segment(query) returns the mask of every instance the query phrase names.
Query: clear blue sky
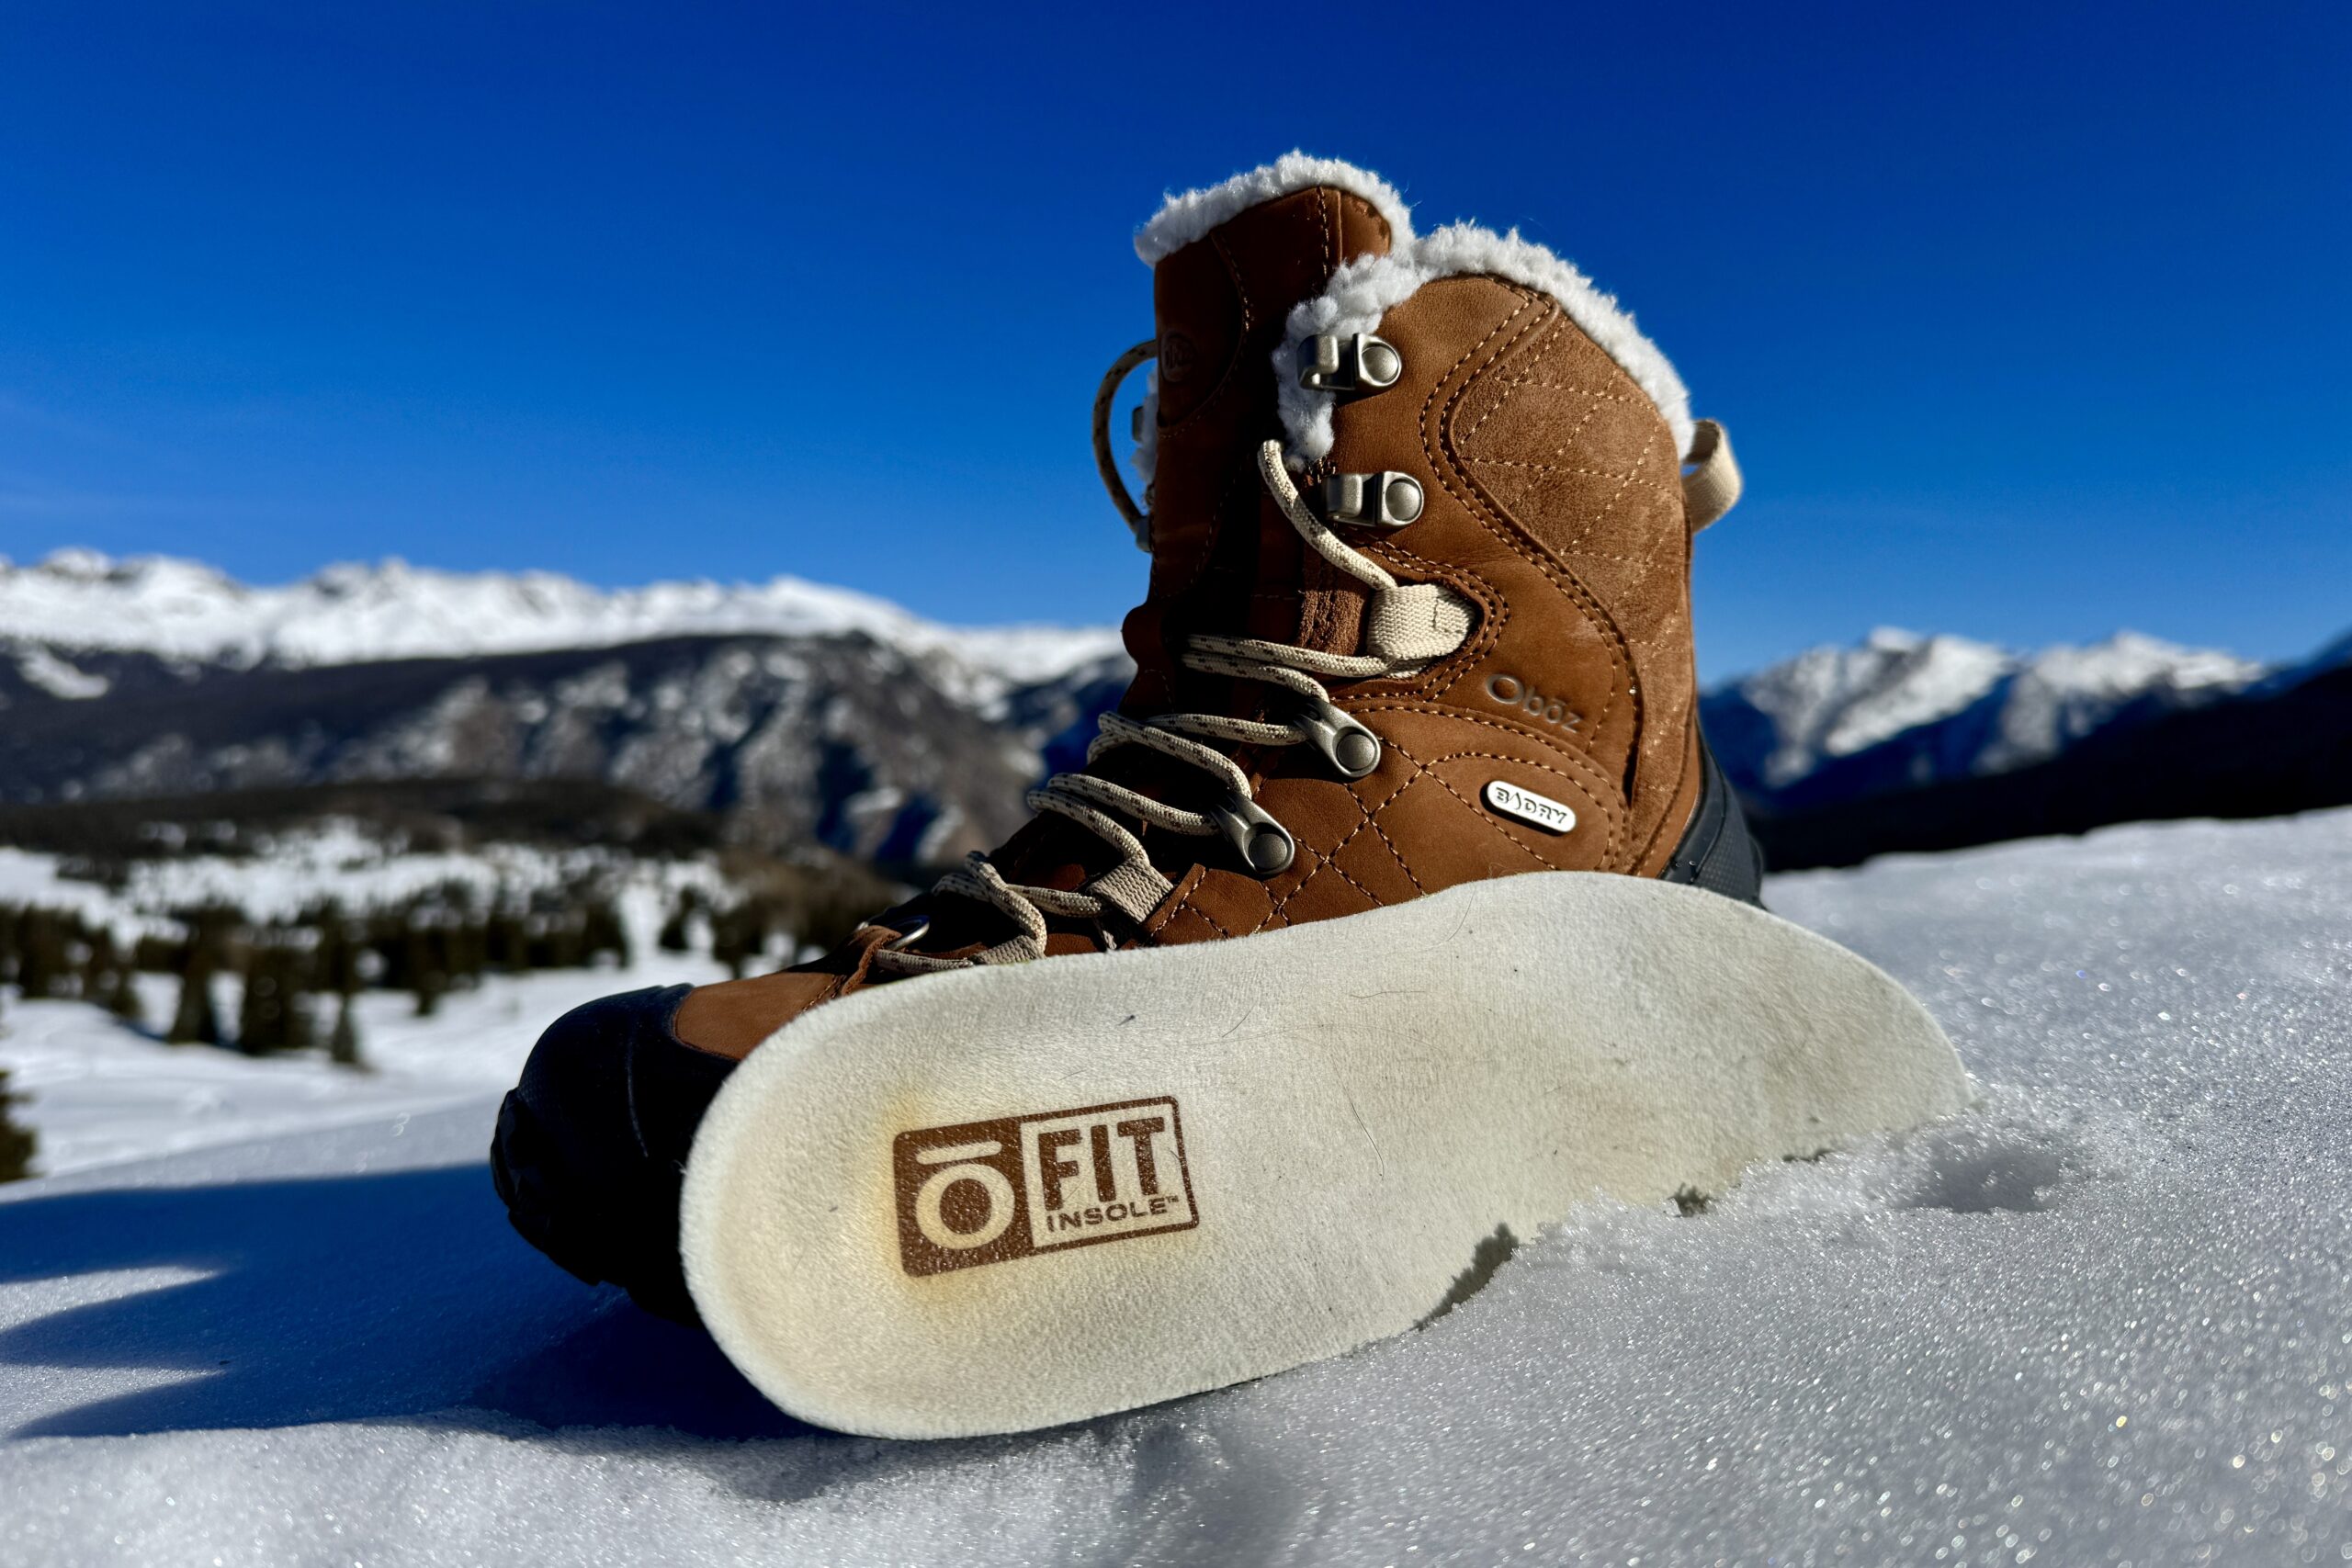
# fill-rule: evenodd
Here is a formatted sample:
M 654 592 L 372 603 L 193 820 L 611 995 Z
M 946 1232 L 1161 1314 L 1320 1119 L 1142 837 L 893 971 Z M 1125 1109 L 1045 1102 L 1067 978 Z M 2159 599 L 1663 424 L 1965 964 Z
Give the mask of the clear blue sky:
M 1425 226 L 1462 216 L 1524 227 L 1623 296 L 1738 444 L 1750 499 L 1702 542 L 1702 657 L 1713 676 L 1886 622 L 2034 645 L 2131 627 L 2266 657 L 2292 656 L 2352 626 L 2352 6 L 1445 6 L 919 8 L 455 4 L 128 6 L 77 0 L 0 15 L 0 552 L 24 561 L 67 544 L 201 557 L 257 581 L 389 553 L 450 569 L 551 567 L 602 582 L 792 572 L 871 590 L 952 619 L 1114 619 L 1140 590 L 1141 564 L 1095 487 L 1084 431 L 1099 368 L 1149 329 L 1148 276 L 1128 243 L 1166 187 L 1203 184 L 1298 145 L 1374 167 L 1403 187 Z

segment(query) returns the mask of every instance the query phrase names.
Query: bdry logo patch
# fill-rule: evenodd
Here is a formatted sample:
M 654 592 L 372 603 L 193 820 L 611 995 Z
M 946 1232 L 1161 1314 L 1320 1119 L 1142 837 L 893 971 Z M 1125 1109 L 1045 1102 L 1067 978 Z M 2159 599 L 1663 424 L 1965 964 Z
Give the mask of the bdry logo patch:
M 1192 1227 L 1197 1224 L 1176 1101 L 1160 1098 L 910 1131 L 894 1139 L 893 1162 L 902 1265 L 909 1275 L 926 1276 L 1066 1248 Z

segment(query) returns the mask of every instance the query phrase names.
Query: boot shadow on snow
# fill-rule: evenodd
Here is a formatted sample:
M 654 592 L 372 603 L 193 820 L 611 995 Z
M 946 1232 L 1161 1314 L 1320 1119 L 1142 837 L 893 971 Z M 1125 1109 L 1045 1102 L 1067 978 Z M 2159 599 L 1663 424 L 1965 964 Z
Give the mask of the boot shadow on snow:
M 59 1369 L 51 1382 L 13 1370 L 4 1374 L 20 1392 L 4 1418 L 16 1437 L 116 1435 L 424 1416 L 510 1431 L 517 1425 L 664 1428 L 707 1438 L 826 1435 L 775 1410 L 736 1372 L 705 1334 L 642 1314 L 609 1289 L 585 1287 L 551 1268 L 509 1230 L 479 1164 L 380 1174 L 194 1187 L 70 1191 L 0 1203 L 0 1369 Z M 44 1313 L 23 1289 L 33 1282 L 138 1270 L 167 1270 L 183 1277 L 164 1283 L 121 1280 L 104 1300 L 76 1290 L 72 1303 Z M 83 1370 L 151 1373 L 143 1386 L 87 1400 L 70 1373 Z
M 707 1468 L 715 1483 L 749 1499 L 786 1506 L 877 1475 L 949 1470 L 973 1457 L 1139 1421 L 1136 1530 L 1176 1529 L 1165 1495 L 1198 1457 L 1157 1431 L 1185 1404 L 1021 1437 L 914 1444 L 877 1444 L 804 1424 L 775 1409 L 736 1371 L 705 1333 L 645 1314 L 612 1288 L 585 1286 L 553 1269 L 509 1230 L 479 1164 L 372 1175 L 30 1196 L 0 1204 L 0 1386 L 16 1385 L 0 1430 L 13 1438 L 128 1436 L 370 1420 L 480 1430 L 593 1453 L 663 1454 Z M 76 1385 L 81 1371 L 141 1373 L 141 1386 L 93 1399 Z M 52 1311 L 27 1300 L 27 1287 L 72 1279 L 85 1286 Z M 163 1270 L 184 1278 L 164 1283 L 104 1276 Z
M 706 1334 L 643 1314 L 612 1289 L 585 1287 L 550 1267 L 508 1229 L 479 1164 L 377 1174 L 192 1187 L 69 1191 L 0 1201 L 0 1369 L 19 1392 L 1 1418 L 14 1437 L 129 1435 L 345 1421 L 424 1419 L 511 1434 L 526 1426 L 562 1434 L 561 1440 L 640 1449 L 650 1439 L 837 1438 L 777 1411 L 733 1369 Z M 1925 1136 L 1931 1158 L 1882 1199 L 1890 1206 L 1938 1208 L 1971 1214 L 2047 1210 L 2087 1156 L 2053 1128 L 1990 1126 L 1971 1117 Z M 729 1465 L 726 1481 L 744 1494 L 786 1502 L 874 1466 L 867 1443 L 827 1440 L 836 1462 L 756 1475 Z M 1435 1317 L 1478 1292 L 1515 1248 L 1503 1230 L 1483 1243 Z M 148 1374 L 141 1385 L 90 1400 L 72 1374 L 82 1370 Z M 28 1300 L 27 1286 L 79 1276 L 86 1286 L 50 1311 Z M 952 1462 L 967 1443 L 920 1444 L 925 1463 Z M 183 1277 L 161 1283 L 104 1275 L 164 1270 Z M 1153 1411 L 1106 1420 L 1154 1428 Z M 57 1369 L 48 1383 L 15 1369 Z M 1095 1423 L 1037 1433 L 1048 1441 Z

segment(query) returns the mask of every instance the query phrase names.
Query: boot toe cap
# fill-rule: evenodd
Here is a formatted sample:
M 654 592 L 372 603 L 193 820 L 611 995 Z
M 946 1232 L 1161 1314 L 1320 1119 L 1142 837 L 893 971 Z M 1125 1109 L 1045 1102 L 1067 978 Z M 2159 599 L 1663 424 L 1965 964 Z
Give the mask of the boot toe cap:
M 678 1198 L 695 1132 L 735 1062 L 681 1042 L 674 1030 L 676 1014 L 690 987 L 676 985 L 607 997 L 575 1009 L 549 1026 L 535 1047 L 517 1087 L 503 1104 L 492 1152 L 492 1177 L 517 1231 L 551 1258 L 584 1280 L 621 1284 L 646 1308 L 685 1322 L 695 1318 L 678 1256 Z

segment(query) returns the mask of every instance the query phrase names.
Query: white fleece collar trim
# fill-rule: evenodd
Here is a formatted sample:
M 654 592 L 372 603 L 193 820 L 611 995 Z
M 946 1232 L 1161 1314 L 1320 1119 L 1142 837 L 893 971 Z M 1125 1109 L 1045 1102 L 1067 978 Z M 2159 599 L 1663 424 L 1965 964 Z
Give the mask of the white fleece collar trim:
M 1679 453 L 1689 454 L 1695 435 L 1688 391 L 1669 361 L 1635 326 L 1633 317 L 1571 265 L 1513 230 L 1501 235 L 1471 223 L 1446 226 L 1385 256 L 1363 258 L 1340 268 L 1321 296 L 1301 302 L 1290 313 L 1284 342 L 1272 355 L 1281 412 L 1293 456 L 1306 464 L 1320 459 L 1331 451 L 1333 395 L 1299 387 L 1296 353 L 1302 341 L 1315 335 L 1375 332 L 1382 317 L 1434 278 L 1465 275 L 1492 275 L 1545 293 L 1639 385 L 1668 423 Z
M 1368 202 L 1390 226 L 1394 243 L 1401 249 L 1414 239 L 1409 207 L 1396 189 L 1376 175 L 1341 161 L 1314 158 L 1295 150 L 1268 164 L 1234 176 L 1216 186 L 1168 196 L 1159 212 L 1136 234 L 1135 250 L 1147 265 L 1155 264 L 1250 208 L 1305 188 L 1328 186 L 1354 195 Z
M 1671 363 L 1636 327 L 1632 316 L 1571 264 L 1513 230 L 1502 234 L 1468 222 L 1447 225 L 1426 236 L 1415 235 L 1408 204 L 1380 176 L 1351 164 L 1295 152 L 1209 187 L 1171 195 L 1135 238 L 1137 255 L 1153 265 L 1254 206 L 1313 186 L 1336 187 L 1363 198 L 1390 224 L 1392 253 L 1351 262 L 1336 273 L 1323 294 L 1292 309 L 1284 341 L 1273 353 L 1280 410 L 1294 462 L 1301 466 L 1329 455 L 1333 394 L 1307 390 L 1297 384 L 1297 346 L 1306 336 L 1375 331 L 1382 317 L 1430 280 L 1452 276 L 1490 275 L 1544 292 L 1635 381 L 1667 420 L 1679 454 L 1689 455 L 1696 434 L 1687 389 Z M 1146 413 L 1146 432 L 1131 460 L 1148 484 L 1156 465 L 1156 406 Z M 1156 376 L 1149 397 L 1156 405 Z

